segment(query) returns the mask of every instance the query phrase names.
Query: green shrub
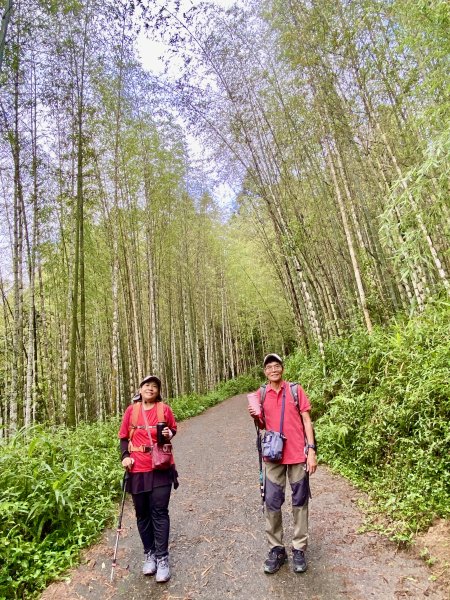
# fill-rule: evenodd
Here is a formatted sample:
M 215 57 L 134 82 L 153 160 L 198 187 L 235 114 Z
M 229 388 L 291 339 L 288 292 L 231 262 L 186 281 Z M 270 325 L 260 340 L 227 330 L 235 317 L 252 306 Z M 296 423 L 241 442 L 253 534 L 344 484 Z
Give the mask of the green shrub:
M 120 485 L 123 471 L 119 461 L 117 433 L 120 421 L 113 419 L 106 424 L 80 425 L 77 429 L 36 427 L 19 433 L 7 444 L 1 447 L 0 463 L 0 599 L 30 598 L 66 569 L 77 561 L 80 549 L 93 542 L 111 519 L 117 508 L 115 501 L 121 492 Z M 178 421 L 194 416 L 228 397 L 259 387 L 260 380 L 253 375 L 245 375 L 219 385 L 215 390 L 203 396 L 193 394 L 169 400 Z
M 25 598 L 31 596 L 33 591 L 41 588 L 75 560 L 80 549 L 94 540 L 110 518 L 114 507 L 113 499 L 120 493 L 121 468 L 117 456 L 117 437 L 118 423 L 116 419 L 107 424 L 91 425 L 81 425 L 75 432 L 64 428 L 48 430 L 42 427 L 20 432 L 8 445 L 2 447 L 0 462 L 0 598 Z
M 317 353 L 308 358 L 297 354 L 287 361 L 288 379 L 299 379 L 313 401 L 321 459 L 366 490 L 391 521 L 389 532 L 394 540 L 408 541 L 417 530 L 426 527 L 437 517 L 448 517 L 450 513 L 449 473 L 450 469 L 450 347 L 448 340 L 450 310 L 448 304 L 430 306 L 424 314 L 409 321 L 401 320 L 384 329 L 377 327 L 371 335 L 358 330 L 346 339 L 334 340 L 325 349 L 326 373 L 323 377 L 323 363 Z

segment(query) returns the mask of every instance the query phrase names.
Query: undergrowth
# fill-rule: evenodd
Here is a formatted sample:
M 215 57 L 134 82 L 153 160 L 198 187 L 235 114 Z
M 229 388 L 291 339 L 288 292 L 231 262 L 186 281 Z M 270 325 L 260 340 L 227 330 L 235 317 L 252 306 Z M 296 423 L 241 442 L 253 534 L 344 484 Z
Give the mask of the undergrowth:
M 80 425 L 77 429 L 36 427 L 19 432 L 9 443 L 1 446 L 0 461 L 0 600 L 25 599 L 35 597 L 40 590 L 78 560 L 80 550 L 95 541 L 117 510 L 116 501 L 121 492 L 122 469 L 119 459 L 117 434 L 120 421 L 113 419 L 106 423 Z M 204 396 L 195 394 L 168 400 L 178 421 L 191 417 L 229 397 L 258 387 L 260 380 L 250 374 L 222 383 L 213 391 Z
M 114 498 L 120 493 L 121 466 L 118 460 L 117 445 L 118 420 L 104 424 L 94 425 L 81 425 L 74 431 L 62 428 L 51 431 L 38 427 L 18 433 L 9 444 L 1 448 L 0 469 L 0 598 L 27 598 L 72 564 L 78 555 L 79 549 L 91 543 L 98 535 L 112 515 Z
M 450 514 L 450 348 L 449 340 L 450 305 L 446 302 L 431 307 L 423 314 L 410 320 L 398 320 L 388 327 L 375 329 L 371 335 L 364 331 L 356 331 L 346 339 L 336 339 L 325 346 L 325 377 L 322 360 L 318 353 L 308 357 L 299 353 L 288 359 L 285 378 L 300 381 L 312 400 L 321 460 L 368 492 L 375 510 L 383 514 L 383 520 L 373 519 L 396 542 L 409 542 L 416 533 L 430 525 L 436 517 L 448 518 Z

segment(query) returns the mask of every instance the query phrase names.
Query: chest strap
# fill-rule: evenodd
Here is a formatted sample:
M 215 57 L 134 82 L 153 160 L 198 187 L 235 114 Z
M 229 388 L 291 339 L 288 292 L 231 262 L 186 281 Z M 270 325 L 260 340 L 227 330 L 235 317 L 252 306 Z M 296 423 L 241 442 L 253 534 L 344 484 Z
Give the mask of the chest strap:
M 128 447 L 128 451 L 131 452 L 138 452 L 149 453 L 152 451 L 152 447 L 150 446 L 140 445 L 142 446 L 133 446 L 130 441 Z
M 149 429 L 156 429 L 157 425 L 139 425 L 137 424 L 140 412 L 143 411 L 142 402 L 136 402 L 133 406 L 131 417 L 131 421 L 129 429 L 129 435 L 128 452 L 141 452 L 148 453 L 152 452 L 152 446 L 147 446 L 145 445 L 135 446 L 131 443 L 136 429 L 143 429 L 148 431 L 150 436 Z M 156 404 L 158 421 L 164 421 L 164 403 L 161 401 Z

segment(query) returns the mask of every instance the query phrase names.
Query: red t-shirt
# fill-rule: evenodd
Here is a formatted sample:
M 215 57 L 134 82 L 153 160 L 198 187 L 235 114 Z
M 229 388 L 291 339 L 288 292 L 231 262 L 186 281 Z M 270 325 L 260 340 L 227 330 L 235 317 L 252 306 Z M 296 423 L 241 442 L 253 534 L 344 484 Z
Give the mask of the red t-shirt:
M 149 431 L 154 445 L 156 443 L 157 436 L 156 431 L 156 425 L 158 420 L 156 403 L 151 409 L 144 411 L 149 429 L 135 429 L 132 440 L 133 446 L 150 446 Z M 134 463 L 130 469 L 130 473 L 148 472 L 153 470 L 152 456 L 150 452 L 131 452 L 130 457 L 134 459 Z M 128 439 L 130 423 L 133 408 L 132 404 L 126 409 L 118 435 L 119 439 Z M 164 419 L 171 430 L 176 431 L 177 425 L 172 410 L 168 405 L 164 404 Z M 142 426 L 146 425 L 144 418 L 142 405 L 141 404 L 137 425 Z M 172 464 L 174 464 L 173 457 L 172 458 Z
M 305 444 L 305 435 L 303 426 L 303 422 L 300 416 L 288 382 L 283 381 L 280 389 L 277 393 L 268 383 L 267 385 L 263 408 L 265 418 L 266 430 L 276 431 L 280 431 L 280 423 L 283 391 L 286 387 L 285 408 L 283 426 L 283 433 L 286 438 L 283 450 L 283 457 L 280 464 L 294 464 L 307 462 L 304 450 Z M 300 385 L 298 385 L 298 399 L 300 412 L 305 412 L 310 410 L 311 406 L 306 394 Z

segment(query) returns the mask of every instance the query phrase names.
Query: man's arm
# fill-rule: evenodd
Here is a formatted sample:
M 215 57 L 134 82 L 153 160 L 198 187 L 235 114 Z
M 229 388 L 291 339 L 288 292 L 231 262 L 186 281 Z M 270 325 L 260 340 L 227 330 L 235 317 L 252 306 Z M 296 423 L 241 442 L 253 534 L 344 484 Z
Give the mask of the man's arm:
M 307 443 L 310 445 L 315 443 L 314 434 L 312 423 L 309 411 L 304 411 L 306 412 L 301 412 Z M 307 470 L 311 475 L 316 471 L 317 467 L 317 463 L 316 452 L 313 448 L 309 448 L 307 455 Z

